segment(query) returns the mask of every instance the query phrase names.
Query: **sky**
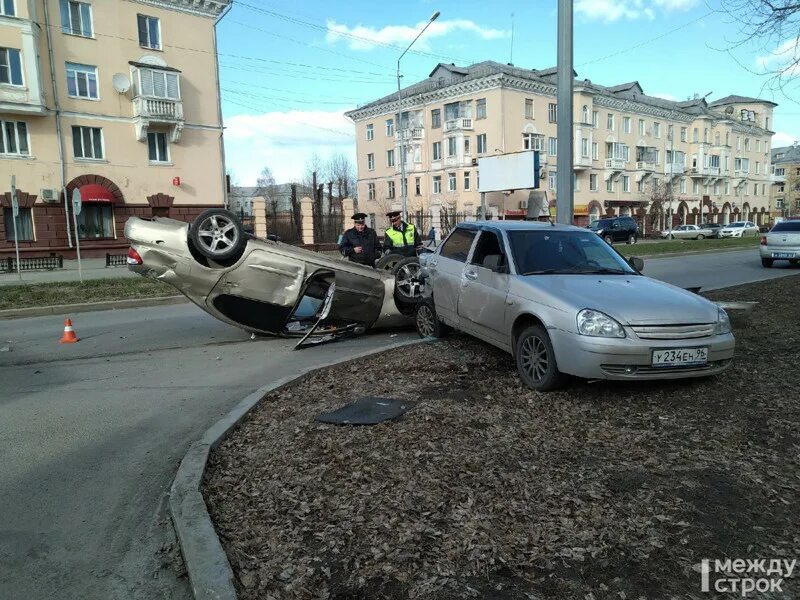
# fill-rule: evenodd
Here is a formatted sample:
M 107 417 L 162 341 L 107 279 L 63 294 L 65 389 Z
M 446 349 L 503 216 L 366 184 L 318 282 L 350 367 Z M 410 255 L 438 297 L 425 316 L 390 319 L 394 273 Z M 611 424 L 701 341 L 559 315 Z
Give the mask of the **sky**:
M 313 154 L 324 160 L 333 153 L 343 152 L 355 158 L 354 125 L 342 113 L 396 91 L 396 60 L 435 10 L 441 13 L 401 62 L 404 87 L 425 78 L 440 61 L 464 66 L 485 60 L 513 63 L 516 67 L 541 69 L 556 66 L 557 0 L 497 1 L 406 0 L 402 3 L 386 3 L 373 0 L 242 0 L 238 0 L 217 27 L 227 166 L 236 185 L 253 185 L 264 166 L 270 167 L 278 183 L 300 180 Z M 763 67 L 780 63 L 781 40 L 773 41 L 774 46 L 753 43 L 737 44 L 741 39 L 740 26 L 720 10 L 717 0 L 574 0 L 574 63 L 578 76 L 606 86 L 637 80 L 647 94 L 677 100 L 709 94 L 708 101 L 735 94 L 776 101 L 774 148 L 800 139 L 800 85 L 788 97 L 764 87 Z

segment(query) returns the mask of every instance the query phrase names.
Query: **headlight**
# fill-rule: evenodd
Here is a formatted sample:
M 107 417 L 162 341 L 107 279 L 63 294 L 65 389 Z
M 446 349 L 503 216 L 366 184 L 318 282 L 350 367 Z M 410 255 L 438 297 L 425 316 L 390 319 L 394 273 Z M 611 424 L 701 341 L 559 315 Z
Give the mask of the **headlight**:
M 577 314 L 577 331 L 582 335 L 597 337 L 605 337 L 622 338 L 626 337 L 623 327 L 615 320 L 603 313 L 589 309 L 584 309 Z
M 727 334 L 731 332 L 731 327 L 729 318 L 725 310 L 718 308 L 718 319 L 715 325 L 714 332 L 716 335 L 720 335 Z

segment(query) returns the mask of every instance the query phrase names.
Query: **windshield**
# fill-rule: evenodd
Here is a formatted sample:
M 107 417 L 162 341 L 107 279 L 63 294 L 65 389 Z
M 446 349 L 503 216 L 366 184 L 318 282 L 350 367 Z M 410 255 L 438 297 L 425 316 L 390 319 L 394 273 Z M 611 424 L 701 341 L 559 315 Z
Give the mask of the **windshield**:
M 613 222 L 611 219 L 602 219 L 592 222 L 588 227 L 593 230 L 603 229 L 607 229 L 611 227 Z
M 785 221 L 775 225 L 771 231 L 774 232 L 800 232 L 800 221 Z
M 736 228 L 743 227 L 745 223 L 741 222 L 733 222 L 735 223 L 731 223 L 726 227 L 731 228 Z
M 546 274 L 636 274 L 635 270 L 605 242 L 596 235 L 579 231 L 525 230 L 509 232 L 512 253 L 518 273 L 523 275 Z

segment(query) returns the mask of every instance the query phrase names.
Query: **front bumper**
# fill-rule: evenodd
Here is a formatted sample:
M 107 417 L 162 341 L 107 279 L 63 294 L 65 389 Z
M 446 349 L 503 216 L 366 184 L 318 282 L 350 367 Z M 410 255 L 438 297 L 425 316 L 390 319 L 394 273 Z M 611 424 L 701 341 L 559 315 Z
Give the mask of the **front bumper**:
M 714 375 L 722 372 L 730 366 L 734 354 L 735 342 L 733 334 L 716 335 L 711 337 L 680 340 L 652 340 L 633 337 L 619 338 L 595 338 L 551 328 L 549 332 L 555 352 L 559 371 L 585 379 L 640 380 L 678 379 Z M 689 348 L 708 347 L 708 364 L 698 366 L 668 367 L 652 367 L 651 362 L 652 350 L 675 348 Z
M 742 232 L 720 232 L 719 235 L 720 239 L 721 238 L 742 237 Z

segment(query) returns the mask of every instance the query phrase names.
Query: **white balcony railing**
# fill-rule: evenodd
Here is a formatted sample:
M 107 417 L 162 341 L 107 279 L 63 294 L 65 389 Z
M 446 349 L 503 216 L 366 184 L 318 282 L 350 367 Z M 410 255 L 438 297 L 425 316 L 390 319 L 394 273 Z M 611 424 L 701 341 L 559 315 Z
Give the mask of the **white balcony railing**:
M 656 163 L 651 161 L 637 161 L 636 166 L 636 170 L 651 171 L 656 171 Z
M 473 130 L 473 119 L 464 117 L 465 118 L 458 118 L 445 121 L 445 131 L 464 130 Z
M 735 169 L 735 174 L 738 176 L 747 176 L 749 173 L 749 167 L 747 168 L 739 168 Z
M 164 120 L 169 122 L 179 120 L 183 120 L 183 106 L 181 100 L 161 99 L 142 97 L 138 97 L 134 99 L 134 116 L 147 118 L 152 121 Z
M 785 174 L 779 175 L 774 173 L 770 175 L 770 181 L 773 183 L 785 183 Z
M 626 161 L 622 158 L 607 158 L 605 162 L 605 168 L 608 169 L 619 170 L 623 170 L 625 166 Z
M 414 139 L 412 140 L 420 140 L 424 138 L 424 129 L 421 127 L 415 127 L 413 128 L 405 129 L 401 131 L 395 131 L 395 141 Z
M 576 157 L 574 161 L 574 169 L 584 169 L 592 167 L 592 162 L 591 158 L 587 157 Z M 545 164 L 542 160 L 540 155 L 540 165 Z

